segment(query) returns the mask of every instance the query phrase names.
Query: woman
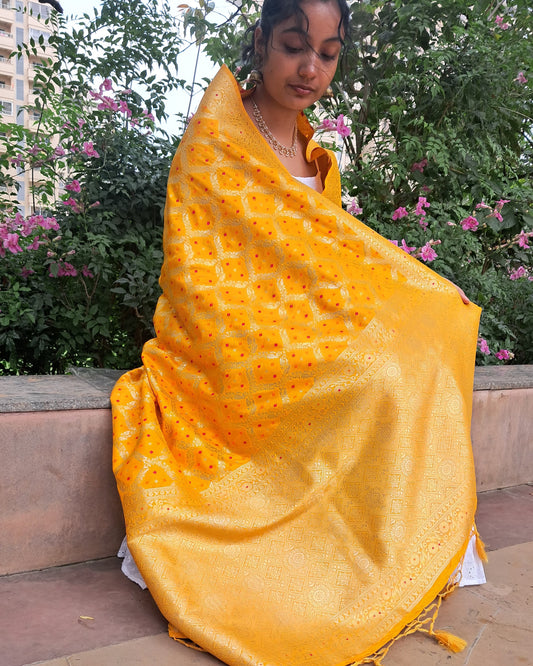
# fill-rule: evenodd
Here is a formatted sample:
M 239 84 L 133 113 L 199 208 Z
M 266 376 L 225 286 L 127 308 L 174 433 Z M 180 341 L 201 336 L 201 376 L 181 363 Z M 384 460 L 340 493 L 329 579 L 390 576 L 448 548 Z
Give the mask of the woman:
M 479 311 L 449 283 L 341 210 L 340 181 L 333 155 L 316 144 L 302 110 L 323 96 L 333 76 L 348 28 L 348 9 L 344 0 L 265 0 L 260 23 L 254 34 L 254 56 L 262 77 L 255 89 L 243 95 L 226 67 L 215 77 L 179 146 L 169 175 L 164 236 L 165 258 L 160 280 L 163 291 L 154 318 L 157 337 L 143 347 L 143 367 L 124 375 L 113 390 L 114 468 L 126 518 L 128 546 L 175 639 L 190 640 L 232 666 L 320 666 L 378 662 L 396 635 L 417 628 L 458 650 L 454 637 L 433 630 L 433 614 L 424 619 L 424 611 L 441 592 L 462 560 L 474 529 L 475 485 L 469 434 L 474 359 Z

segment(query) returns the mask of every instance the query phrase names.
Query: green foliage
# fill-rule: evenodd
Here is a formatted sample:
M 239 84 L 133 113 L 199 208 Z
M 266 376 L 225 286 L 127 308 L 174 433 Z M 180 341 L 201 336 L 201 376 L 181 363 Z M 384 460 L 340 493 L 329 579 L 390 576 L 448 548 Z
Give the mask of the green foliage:
M 21 53 L 41 59 L 34 83 L 38 91 L 35 105 L 42 113 L 36 132 L 14 124 L 0 127 L 5 133 L 1 154 L 2 179 L 7 186 L 0 203 L 3 214 L 3 236 L 14 233 L 19 240 L 0 257 L 0 370 L 4 373 L 63 373 L 69 365 L 128 368 L 139 363 L 139 351 L 144 341 L 153 335 L 151 319 L 159 293 L 158 276 L 162 260 L 162 221 L 167 177 L 176 141 L 155 133 L 151 112 L 162 118 L 164 97 L 170 87 L 180 85 L 174 65 L 180 43 L 168 7 L 164 11 L 154 2 L 111 1 L 103 2 L 101 13 L 89 18 L 86 14 L 72 32 L 56 17 L 56 30 L 50 41 L 58 53 L 58 60 L 45 58 L 39 45 L 21 45 Z M 12 163 L 35 174 L 34 213 L 25 220 L 16 215 L 16 190 Z M 164 79 L 147 74 L 161 61 Z M 91 82 L 100 82 L 93 90 Z
M 531 45 L 531 9 L 522 1 L 510 7 L 485 0 L 469 3 L 457 0 L 399 2 L 371 0 L 351 5 L 355 44 L 347 52 L 344 70 L 336 81 L 336 94 L 325 110 L 334 117 L 343 114 L 351 120 L 351 134 L 343 140 L 346 161 L 343 177 L 347 198 L 354 198 L 363 211 L 360 218 L 387 238 L 404 241 L 418 253 L 429 242 L 438 255 L 430 266 L 459 285 L 484 309 L 480 331 L 494 353 L 501 349 L 513 350 L 517 362 L 530 363 L 533 359 L 533 330 L 531 323 L 533 299 L 531 250 L 526 247 L 533 220 L 531 206 L 533 198 L 531 138 L 533 103 L 529 81 L 533 68 Z M 415 213 L 421 196 L 431 203 L 424 216 Z M 477 229 L 462 229 L 462 221 L 472 216 L 477 218 Z M 479 363 L 497 362 L 496 356 L 479 353 Z M 402 206 L 410 214 L 395 220 L 391 216 Z M 523 277 L 512 281 L 518 267 L 523 267 Z
M 518 363 L 533 363 L 533 270 L 528 242 L 533 245 L 532 120 L 533 102 L 529 80 L 533 74 L 531 7 L 521 0 L 510 7 L 496 1 L 432 0 L 369 0 L 351 3 L 353 41 L 347 44 L 334 85 L 334 98 L 320 102 L 310 115 L 316 126 L 326 118 L 345 116 L 352 132 L 341 140 L 325 132 L 321 139 L 340 150 L 346 202 L 363 209 L 362 220 L 386 237 L 409 246 L 419 259 L 429 261 L 434 269 L 463 288 L 484 310 L 479 335 L 488 342 L 493 354 L 479 353 L 478 363 L 500 362 L 494 354 L 501 350 L 512 350 Z M 259 15 L 260 3 L 251 0 L 241 3 L 231 23 L 218 28 L 205 43 L 212 58 L 238 72 L 244 35 Z M 476 216 L 476 229 L 463 229 L 463 220 Z M 407 215 L 393 220 L 394 211 L 405 207 Z M 417 214 L 421 197 L 430 204 Z
M 70 32 L 58 17 L 51 43 L 60 57 L 50 61 L 40 44 L 21 45 L 20 50 L 42 62 L 35 75 L 37 127 L 29 131 L 16 124 L 0 126 L 0 169 L 7 192 L 0 193 L 3 260 L 0 256 L 0 369 L 4 372 L 62 372 L 71 364 L 129 368 L 137 363 L 142 342 L 152 335 L 151 319 L 158 293 L 165 184 L 176 141 L 155 133 L 148 114 L 163 119 L 165 96 L 174 87 L 192 94 L 203 83 L 187 84 L 178 77 L 177 53 L 202 45 L 213 60 L 239 72 L 241 50 L 261 9 L 258 0 L 230 1 L 230 16 L 221 22 L 212 1 L 179 5 L 177 19 L 166 1 L 103 0 L 101 11 L 85 15 Z M 309 112 L 315 124 L 344 116 L 340 133 L 324 131 L 321 138 L 339 151 L 347 208 L 362 207 L 361 220 L 461 286 L 483 309 L 480 334 L 493 353 L 479 353 L 479 363 L 501 362 L 509 349 L 518 363 L 533 363 L 533 270 L 529 245 L 533 244 L 532 182 L 531 9 L 521 0 L 509 7 L 494 0 L 369 0 L 351 3 L 354 33 L 334 83 L 334 97 Z M 34 173 L 34 213 L 43 212 L 44 217 L 16 218 L 14 165 Z M 58 195 L 59 180 L 71 188 Z

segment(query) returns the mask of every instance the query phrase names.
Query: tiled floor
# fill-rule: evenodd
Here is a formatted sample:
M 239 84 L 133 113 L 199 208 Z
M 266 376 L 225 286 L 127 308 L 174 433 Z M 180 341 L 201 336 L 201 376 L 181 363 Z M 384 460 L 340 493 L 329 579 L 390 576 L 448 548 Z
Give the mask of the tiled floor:
M 118 558 L 0 578 L 0 666 L 23 666 L 39 662 L 51 666 L 184 666 L 221 664 L 215 657 L 187 649 L 167 637 L 166 624 L 149 595 L 122 576 Z M 483 586 L 459 589 L 445 602 L 438 619 L 438 628 L 448 630 L 468 640 L 469 646 L 461 654 L 452 654 L 423 635 L 414 635 L 397 642 L 385 660 L 383 666 L 501 666 L 533 665 L 533 594 L 533 486 L 526 485 L 504 490 L 483 493 L 479 496 L 478 527 L 491 554 L 486 568 L 488 583 Z

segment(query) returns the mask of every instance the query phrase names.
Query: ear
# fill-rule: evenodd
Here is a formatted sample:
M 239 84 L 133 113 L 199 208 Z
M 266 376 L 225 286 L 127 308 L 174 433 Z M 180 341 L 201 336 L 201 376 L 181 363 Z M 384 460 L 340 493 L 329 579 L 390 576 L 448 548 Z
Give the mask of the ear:
M 264 59 L 265 51 L 265 44 L 264 37 L 262 29 L 258 26 L 255 30 L 254 35 L 254 50 L 256 55 L 262 60 Z

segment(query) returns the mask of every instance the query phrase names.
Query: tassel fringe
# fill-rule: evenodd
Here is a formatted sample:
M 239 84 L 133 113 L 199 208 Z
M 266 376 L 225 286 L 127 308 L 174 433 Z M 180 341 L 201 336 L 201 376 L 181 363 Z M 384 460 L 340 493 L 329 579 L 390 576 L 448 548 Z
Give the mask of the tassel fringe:
M 434 625 L 443 599 L 457 588 L 460 577 L 460 571 L 454 582 L 450 582 L 431 604 L 422 612 L 418 618 L 410 623 L 395 637 L 373 654 L 366 657 L 362 661 L 354 662 L 348 666 L 360 666 L 366 664 L 370 664 L 374 666 L 383 666 L 382 660 L 387 654 L 394 643 L 402 637 L 418 632 L 425 633 L 435 639 L 439 644 L 454 653 L 458 653 L 464 650 L 467 645 L 465 640 L 447 631 L 441 630 L 434 631 Z M 169 624 L 169 634 L 175 640 L 190 648 L 201 651 L 205 650 L 176 630 L 173 626 Z M 474 531 L 476 538 L 476 550 L 481 560 L 485 562 L 488 560 L 484 544 L 480 537 L 475 524 Z
M 447 648 L 452 652 L 457 653 L 463 651 L 467 645 L 467 642 L 459 637 L 452 634 L 446 631 L 437 631 L 431 634 L 437 641 L 441 645 Z
M 454 582 L 450 582 L 436 598 L 434 602 L 427 607 L 417 618 L 407 625 L 404 628 L 400 633 L 373 654 L 368 656 L 362 660 L 351 664 L 348 666 L 361 666 L 365 664 L 372 664 L 375 666 L 383 666 L 382 661 L 387 654 L 394 643 L 399 639 L 408 635 L 419 632 L 427 634 L 436 640 L 439 644 L 453 652 L 460 652 L 467 646 L 467 642 L 460 638 L 446 631 L 434 631 L 434 625 L 443 600 L 458 587 L 460 574 Z

